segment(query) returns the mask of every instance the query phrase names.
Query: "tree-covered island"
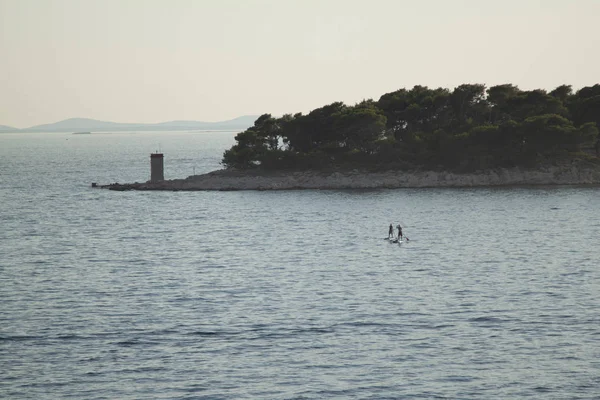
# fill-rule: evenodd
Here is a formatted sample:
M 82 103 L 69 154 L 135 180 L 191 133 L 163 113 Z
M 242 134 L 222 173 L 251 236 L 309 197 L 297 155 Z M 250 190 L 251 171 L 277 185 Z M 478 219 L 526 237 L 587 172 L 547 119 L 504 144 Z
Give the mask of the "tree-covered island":
M 224 153 L 222 163 L 228 170 L 283 171 L 319 171 L 359 169 L 370 171 L 394 170 L 398 171 L 419 169 L 438 171 L 467 172 L 514 167 L 529 168 L 567 163 L 575 160 L 599 164 L 600 84 L 586 87 L 574 92 L 570 85 L 562 85 L 549 92 L 545 90 L 522 90 L 511 84 L 498 85 L 487 88 L 482 84 L 463 84 L 452 90 L 441 88 L 433 89 L 423 86 L 416 86 L 409 90 L 403 89 L 382 95 L 377 101 L 365 100 L 352 106 L 337 102 L 315 109 L 306 115 L 299 113 L 276 118 L 268 114 L 261 115 L 252 127 L 236 135 L 236 144 Z
M 428 187 L 465 187 L 484 186 L 600 184 L 600 85 L 585 87 L 575 92 L 565 84 L 549 92 L 542 90 L 524 91 L 509 83 L 488 88 L 480 84 L 464 84 L 451 91 L 443 88 L 431 89 L 421 86 L 385 94 L 377 101 L 366 100 L 352 106 L 337 102 L 316 109 L 307 114 L 285 115 L 277 119 L 268 114 L 261 115 L 250 128 L 236 135 L 236 143 L 225 152 L 221 163 L 225 169 L 179 179 L 129 184 L 116 184 L 101 186 L 114 190 L 278 190 L 301 189 L 350 189 Z

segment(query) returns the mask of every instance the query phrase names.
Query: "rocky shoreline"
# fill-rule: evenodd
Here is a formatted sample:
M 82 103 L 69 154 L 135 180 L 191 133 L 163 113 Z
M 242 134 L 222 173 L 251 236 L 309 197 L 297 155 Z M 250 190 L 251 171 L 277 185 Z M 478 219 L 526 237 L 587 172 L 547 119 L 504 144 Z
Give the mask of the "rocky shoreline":
M 369 172 L 356 170 L 340 172 L 307 171 L 299 172 L 271 172 L 220 170 L 200 175 L 194 175 L 187 178 L 143 183 L 101 185 L 100 187 L 112 190 L 152 190 L 185 191 L 205 190 L 220 191 L 245 190 L 287 190 L 310 189 L 361 189 L 447 187 L 525 186 L 538 185 L 600 185 L 600 165 L 580 165 L 572 164 L 564 166 L 553 166 L 529 170 L 517 168 L 499 169 L 470 173 L 460 173 L 437 171 L 399 171 Z

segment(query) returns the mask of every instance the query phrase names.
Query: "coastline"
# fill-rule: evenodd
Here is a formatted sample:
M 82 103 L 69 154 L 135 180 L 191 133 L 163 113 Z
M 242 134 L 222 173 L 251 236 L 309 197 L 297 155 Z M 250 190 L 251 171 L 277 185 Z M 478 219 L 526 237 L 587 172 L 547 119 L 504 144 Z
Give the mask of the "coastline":
M 544 167 L 533 170 L 518 168 L 506 168 L 468 173 L 462 173 L 439 171 L 397 171 L 369 172 L 357 170 L 339 172 L 306 171 L 298 172 L 272 172 L 229 170 L 219 170 L 199 175 L 190 176 L 184 179 L 177 179 L 154 182 L 100 185 L 99 187 L 117 191 L 134 190 L 199 191 L 271 190 L 336 189 L 379 189 L 445 187 L 451 188 L 468 187 L 519 186 L 571 185 L 600 185 L 600 165 L 578 165 L 574 163 L 569 165 Z

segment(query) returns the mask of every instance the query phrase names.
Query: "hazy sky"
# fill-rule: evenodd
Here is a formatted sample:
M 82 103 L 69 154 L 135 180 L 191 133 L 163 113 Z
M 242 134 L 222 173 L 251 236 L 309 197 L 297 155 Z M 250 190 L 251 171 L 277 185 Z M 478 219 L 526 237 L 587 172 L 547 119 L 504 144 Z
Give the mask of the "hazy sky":
M 416 85 L 453 88 L 462 83 L 513 83 L 524 89 L 551 88 L 568 83 L 576 89 L 600 82 L 600 34 L 598 30 L 599 0 L 219 0 L 0 0 L 0 124 L 22 128 L 74 117 L 83 117 L 120 122 L 156 122 L 179 120 L 219 121 L 250 114 L 306 112 L 337 100 L 350 104 L 369 98 L 378 99 L 382 94 Z

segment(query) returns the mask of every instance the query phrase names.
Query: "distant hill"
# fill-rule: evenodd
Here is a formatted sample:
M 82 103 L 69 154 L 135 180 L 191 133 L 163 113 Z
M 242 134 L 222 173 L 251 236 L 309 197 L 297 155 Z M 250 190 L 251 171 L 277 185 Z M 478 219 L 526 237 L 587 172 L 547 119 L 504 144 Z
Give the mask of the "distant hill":
M 216 122 L 183 121 L 172 121 L 154 124 L 157 127 L 165 127 L 169 129 L 179 128 L 184 129 L 246 129 L 254 124 L 255 120 L 260 116 L 243 116 L 231 120 Z
M 12 127 L 4 125 L 0 125 L 0 132 L 18 132 L 19 130 L 19 129 Z
M 258 116 L 243 116 L 231 120 L 215 122 L 187 121 L 172 121 L 153 124 L 135 123 L 120 123 L 83 118 L 73 118 L 50 124 L 39 125 L 23 129 L 9 128 L 13 131 L 24 132 L 78 132 L 87 131 L 91 132 L 128 131 L 158 131 L 181 130 L 244 130 L 253 125 Z

